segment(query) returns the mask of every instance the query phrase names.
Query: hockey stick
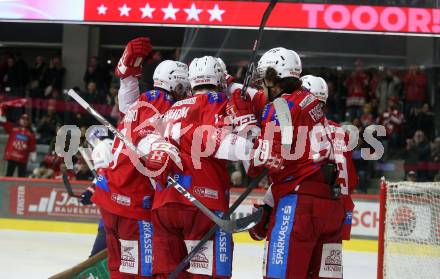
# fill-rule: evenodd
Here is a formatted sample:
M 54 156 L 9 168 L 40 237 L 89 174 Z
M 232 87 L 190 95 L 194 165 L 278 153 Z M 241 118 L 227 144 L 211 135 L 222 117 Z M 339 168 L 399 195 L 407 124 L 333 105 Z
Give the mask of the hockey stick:
M 173 187 L 206 215 L 214 222 L 223 229 L 228 232 L 233 232 L 234 230 L 241 231 L 248 227 L 252 224 L 256 224 L 261 218 L 263 212 L 257 212 L 251 217 L 247 217 L 237 220 L 226 220 L 218 217 L 209 209 L 188 192 L 180 185 L 173 178 L 169 177 L 168 179 L 171 183 Z M 101 124 L 105 126 L 116 136 L 131 150 L 135 152 L 139 155 L 143 155 L 142 154 L 139 149 L 111 124 L 95 110 L 83 99 L 82 99 L 74 90 L 70 89 L 67 94 L 80 104 L 83 108 L 95 117 Z M 245 223 L 249 221 L 249 224 Z
M 288 146 L 292 144 L 293 138 L 293 129 L 291 115 L 289 107 L 286 99 L 279 97 L 274 100 L 273 103 L 277 118 L 280 124 L 281 132 L 281 141 L 282 145 Z
M 182 270 L 189 264 L 191 260 L 200 250 L 205 244 L 205 243 L 211 239 L 219 228 L 219 225 L 214 225 L 204 236 L 179 264 L 176 268 L 168 277 L 168 279 L 175 279 Z M 267 175 L 268 171 L 266 168 L 262 173 L 255 178 L 245 190 L 232 205 L 227 211 L 222 218 L 229 218 L 229 217 L 258 184 L 263 177 Z M 246 229 L 249 229 L 253 226 L 250 226 Z M 261 207 L 259 210 L 263 208 Z
M 71 185 L 66 171 L 64 170 L 62 170 L 62 178 L 64 186 L 67 191 L 68 195 L 71 197 L 79 198 L 81 197 L 75 194 L 74 193 Z
M 258 31 L 258 34 L 256 39 L 254 42 L 251 55 L 249 61 L 249 65 L 247 69 L 245 77 L 241 91 L 241 96 L 244 100 L 246 97 L 246 92 L 249 85 L 255 69 L 255 62 L 256 54 L 259 49 L 263 33 L 264 28 L 267 20 L 278 0 L 271 0 L 263 15 Z
M 79 147 L 78 150 L 83 158 L 84 160 L 91 172 L 95 179 L 96 178 L 98 177 L 98 176 L 94 167 L 91 159 L 89 155 L 86 150 L 82 147 Z

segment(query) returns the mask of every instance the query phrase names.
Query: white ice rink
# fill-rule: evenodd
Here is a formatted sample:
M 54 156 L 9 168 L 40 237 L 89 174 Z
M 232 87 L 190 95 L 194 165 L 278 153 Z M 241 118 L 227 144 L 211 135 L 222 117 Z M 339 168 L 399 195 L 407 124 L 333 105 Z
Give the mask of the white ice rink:
M 94 240 L 95 236 L 86 234 L 76 234 L 20 231 L 10 230 L 0 230 L 0 279 L 24 279 L 31 278 L 36 279 L 45 278 L 62 271 L 86 259 L 88 256 Z M 241 244 L 235 244 L 234 259 L 233 278 L 261 278 L 261 262 L 263 251 L 263 246 L 256 244 Z M 344 253 L 344 278 L 349 279 L 371 279 L 376 278 L 376 267 L 377 255 L 373 253 L 359 252 L 348 251 Z

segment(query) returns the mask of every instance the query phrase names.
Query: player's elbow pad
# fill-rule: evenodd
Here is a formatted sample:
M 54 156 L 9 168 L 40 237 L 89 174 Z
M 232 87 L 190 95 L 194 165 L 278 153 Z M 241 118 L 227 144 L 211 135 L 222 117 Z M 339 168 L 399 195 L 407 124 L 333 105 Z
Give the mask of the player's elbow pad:
M 238 160 L 246 161 L 250 160 L 250 155 L 253 145 L 253 143 L 245 138 L 241 137 L 236 134 L 230 133 L 224 137 L 219 146 L 215 155 L 215 157 L 219 159 L 223 159 L 233 161 L 240 161 Z
M 151 152 L 152 144 L 160 139 L 160 136 L 156 134 L 150 134 L 140 140 L 137 147 L 138 147 L 138 149 L 142 154 L 144 156 Z
M 125 113 L 123 114 L 127 113 L 129 107 L 138 99 L 139 95 L 139 83 L 137 78 L 132 76 L 128 77 L 120 80 L 120 87 L 118 93 L 118 104 L 120 112 Z

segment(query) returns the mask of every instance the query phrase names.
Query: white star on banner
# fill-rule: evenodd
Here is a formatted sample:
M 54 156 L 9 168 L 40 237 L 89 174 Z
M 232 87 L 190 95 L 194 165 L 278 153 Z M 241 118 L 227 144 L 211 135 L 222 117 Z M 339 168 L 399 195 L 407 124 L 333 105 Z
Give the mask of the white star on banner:
M 218 4 L 215 4 L 214 8 L 212 9 L 208 9 L 208 13 L 211 15 L 209 20 L 210 22 L 215 20 L 219 20 L 217 21 L 222 22 L 222 14 L 225 13 L 225 10 L 220 10 Z
M 124 2 L 124 5 L 123 6 L 118 8 L 118 9 L 120 12 L 120 16 L 129 16 L 129 13 L 131 9 L 132 8 L 128 7 Z
M 97 7 L 98 13 L 98 15 L 105 15 L 108 8 L 102 4 L 101 5 Z
M 169 18 L 173 18 L 171 19 L 176 20 L 176 13 L 181 9 L 176 8 L 175 9 L 170 1 L 167 8 L 162 8 L 161 10 L 163 11 L 164 15 L 163 21 Z
M 194 3 L 192 3 L 191 8 L 187 9 L 187 8 L 183 10 L 187 13 L 187 16 L 186 21 L 190 21 L 192 19 L 199 21 L 199 14 L 204 10 L 200 9 L 197 9 Z
M 142 13 L 142 18 L 148 17 L 149 18 L 153 18 L 153 13 L 155 10 L 155 8 L 150 7 L 148 3 L 147 3 L 144 8 L 140 8 L 140 10 Z

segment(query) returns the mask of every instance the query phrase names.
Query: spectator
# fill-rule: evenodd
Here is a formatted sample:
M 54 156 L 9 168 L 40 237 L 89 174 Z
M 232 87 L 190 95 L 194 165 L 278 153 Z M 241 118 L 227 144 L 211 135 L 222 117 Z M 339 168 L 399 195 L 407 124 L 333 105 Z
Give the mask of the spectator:
M 47 66 L 44 60 L 44 56 L 38 55 L 35 60 L 35 64 L 33 66 L 30 70 L 30 77 L 31 81 L 34 85 L 30 87 L 40 88 L 44 88 L 44 77 Z
M 108 79 L 106 71 L 102 65 L 101 65 L 97 56 L 94 56 L 90 58 L 89 63 L 85 72 L 83 80 L 84 80 L 86 87 L 87 87 L 90 82 L 95 82 L 98 89 L 100 90 L 104 90 L 108 88 L 105 83 L 109 80 Z
M 362 128 L 363 126 L 364 128 L 374 123 L 374 118 L 372 114 L 372 107 L 370 103 L 366 103 L 363 107 L 363 113 L 360 119 L 360 120 L 362 124 Z
M 4 129 L 9 136 L 5 147 L 4 156 L 4 160 L 7 161 L 7 167 L 6 176 L 13 176 L 16 168 L 18 170 L 18 177 L 26 177 L 26 169 L 29 157 L 31 154 L 31 160 L 36 161 L 36 155 L 35 151 L 36 147 L 35 142 L 35 135 L 31 128 L 31 123 L 28 114 L 22 114 L 18 122 L 18 126 L 14 127 L 12 123 L 6 120 L 6 118 L 2 116 L 0 121 Z
M 405 170 L 416 170 L 417 176 L 417 181 L 421 181 L 421 182 L 430 180 L 430 176 L 429 165 L 431 152 L 430 149 L 430 145 L 426 138 L 422 130 L 417 130 L 415 133 L 413 138 L 407 140 L 407 143 L 405 155 Z
M 76 180 L 93 180 L 94 177 L 93 176 L 85 162 L 79 162 L 77 166 L 78 170 L 75 176 Z
M 363 69 L 363 65 L 361 61 L 357 60 L 355 64 L 355 69 L 347 78 L 344 83 L 347 90 L 347 98 L 346 103 L 350 119 L 359 118 L 362 113 L 362 108 L 366 100 L 368 83 L 369 80 Z
M 408 172 L 406 177 L 406 181 L 413 182 L 417 182 L 417 175 L 415 171 L 412 170 Z
M 242 180 L 242 173 L 239 171 L 234 171 L 231 175 L 231 182 L 233 187 L 243 187 Z
M 387 103 L 390 97 L 398 97 L 399 94 L 400 84 L 401 83 L 398 77 L 394 75 L 391 69 L 386 69 L 384 74 L 382 78 L 379 82 L 375 91 L 375 95 L 378 100 L 378 111 L 381 115 L 387 108 Z
M 35 168 L 32 173 L 31 178 L 43 178 L 48 179 L 53 177 L 54 173 L 54 171 L 48 167 L 47 163 L 44 161 L 42 162 L 41 162 L 39 167 Z
M 405 111 L 405 115 L 408 115 L 413 108 L 420 108 L 427 98 L 426 94 L 427 88 L 427 81 L 428 81 L 427 77 L 416 65 L 412 65 L 409 69 L 404 78 L 404 89 Z
M 415 127 L 423 131 L 429 141 L 434 139 L 435 132 L 434 115 L 430 110 L 429 104 L 425 103 L 420 110 L 417 116 L 417 122 Z
M 7 58 L 7 65 L 1 78 L 1 80 L 3 87 L 17 88 L 20 84 L 19 71 L 14 57 L 11 56 Z
M 401 139 L 402 139 L 401 128 L 404 121 L 404 117 L 399 108 L 397 104 L 397 98 L 393 96 L 388 99 L 388 106 L 386 110 L 381 115 L 378 120 L 378 124 L 383 125 L 386 130 L 386 136 L 384 140 L 386 153 L 388 156 L 393 157 L 400 148 L 401 144 L 402 144 Z
M 53 105 L 50 105 L 47 110 L 47 114 L 42 116 L 39 121 L 37 129 L 37 131 L 39 134 L 38 143 L 43 144 L 49 144 L 56 135 L 56 128 L 58 123 L 60 123 L 60 120 Z
M 49 66 L 45 72 L 44 79 L 44 83 L 46 87 L 45 90 L 45 96 L 50 96 L 53 88 L 57 88 L 58 90 L 62 90 L 63 86 L 64 76 L 65 72 L 65 68 L 63 68 L 60 57 L 56 56 L 50 60 L 50 62 Z
M 84 94 L 84 98 L 88 103 L 93 104 L 104 104 L 106 101 L 106 99 L 104 95 L 98 90 L 96 82 L 92 81 L 90 81 L 87 85 L 87 89 L 85 93 Z

